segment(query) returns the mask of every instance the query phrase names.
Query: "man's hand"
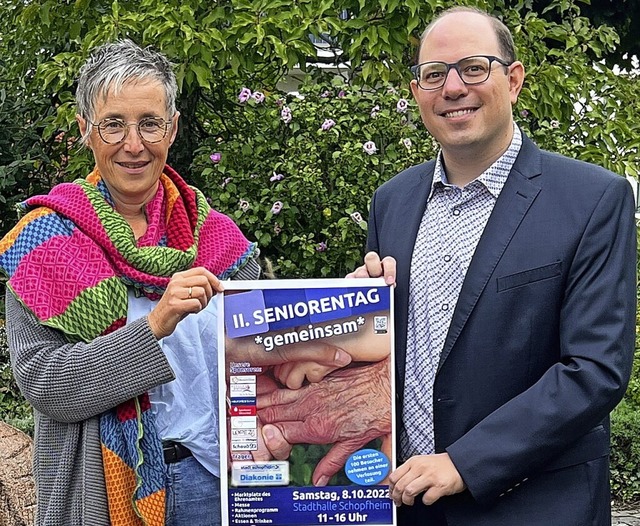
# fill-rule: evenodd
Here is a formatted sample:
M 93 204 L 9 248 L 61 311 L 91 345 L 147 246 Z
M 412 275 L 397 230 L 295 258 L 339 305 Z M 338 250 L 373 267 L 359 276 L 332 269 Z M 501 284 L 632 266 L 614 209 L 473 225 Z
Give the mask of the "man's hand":
M 430 505 L 436 502 L 441 497 L 462 492 L 466 486 L 455 466 L 447 453 L 414 456 L 393 472 L 389 478 L 390 482 L 391 496 L 396 506 L 404 505 L 413 505 L 416 496 L 425 491 L 422 501 L 426 505 Z
M 381 260 L 378 254 L 374 252 L 368 252 L 364 258 L 364 264 L 356 269 L 354 272 L 347 274 L 346 278 L 363 278 L 384 277 L 386 285 L 395 285 L 396 279 L 396 262 L 394 258 L 389 256 L 386 257 Z
M 277 459 L 287 458 L 292 444 L 334 444 L 332 448 L 316 467 L 312 479 L 315 486 L 324 486 L 333 475 L 343 467 L 348 457 L 368 442 L 391 433 L 390 382 L 389 364 L 391 359 L 387 358 L 379 362 L 337 371 L 318 383 L 313 383 L 296 390 L 280 389 L 258 398 L 258 414 L 264 425 L 263 436 L 266 445 Z

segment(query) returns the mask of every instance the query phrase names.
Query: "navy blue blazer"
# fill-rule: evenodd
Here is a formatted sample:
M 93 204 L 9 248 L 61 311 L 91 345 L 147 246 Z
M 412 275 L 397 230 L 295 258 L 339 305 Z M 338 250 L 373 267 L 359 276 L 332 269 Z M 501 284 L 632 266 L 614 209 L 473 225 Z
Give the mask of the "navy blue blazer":
M 636 291 L 636 235 L 632 189 L 625 179 L 604 169 L 541 150 L 524 136 L 522 148 L 480 239 L 465 278 L 440 359 L 434 387 L 434 422 L 437 453 L 447 450 L 469 489 L 462 494 L 442 499 L 450 525 L 539 525 L 577 526 L 609 524 L 608 454 L 609 450 L 608 414 L 623 397 L 629 378 L 634 348 Z M 368 250 L 397 259 L 397 286 L 395 291 L 397 396 L 401 405 L 404 382 L 410 264 L 416 236 L 432 181 L 435 163 L 431 161 L 405 170 L 381 186 L 372 197 L 369 221 Z

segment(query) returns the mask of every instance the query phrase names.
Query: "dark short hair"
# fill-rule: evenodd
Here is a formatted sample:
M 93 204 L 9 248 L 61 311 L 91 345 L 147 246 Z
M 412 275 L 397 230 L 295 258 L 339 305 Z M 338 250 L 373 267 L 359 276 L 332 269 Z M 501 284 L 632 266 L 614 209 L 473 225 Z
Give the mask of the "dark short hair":
M 510 31 L 503 22 L 496 17 L 478 8 L 470 6 L 456 6 L 445 10 L 440 13 L 430 22 L 421 35 L 420 44 L 417 51 L 416 58 L 418 58 L 423 43 L 427 35 L 438 21 L 450 14 L 464 12 L 479 14 L 489 19 L 496 35 L 502 57 L 506 62 L 511 63 L 517 60 L 514 42 Z

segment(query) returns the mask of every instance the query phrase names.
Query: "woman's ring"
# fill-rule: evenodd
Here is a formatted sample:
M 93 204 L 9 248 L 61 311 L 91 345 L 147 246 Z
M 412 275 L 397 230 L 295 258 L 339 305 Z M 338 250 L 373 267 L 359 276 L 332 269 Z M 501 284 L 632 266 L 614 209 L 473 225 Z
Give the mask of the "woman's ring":
M 189 287 L 188 290 L 188 299 L 192 299 L 192 287 Z

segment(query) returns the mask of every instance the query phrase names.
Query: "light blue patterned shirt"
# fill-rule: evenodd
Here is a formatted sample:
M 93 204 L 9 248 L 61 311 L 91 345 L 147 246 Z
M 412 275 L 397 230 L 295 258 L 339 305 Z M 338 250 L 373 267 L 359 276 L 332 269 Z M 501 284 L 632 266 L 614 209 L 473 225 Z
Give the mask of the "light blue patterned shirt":
M 435 451 L 433 420 L 433 388 L 439 360 L 460 292 L 475 249 L 522 145 L 522 134 L 514 123 L 514 132 L 511 144 L 502 156 L 477 178 L 461 188 L 449 183 L 442 162 L 442 154 L 438 154 L 431 189 L 415 243 L 411 265 L 403 417 L 403 428 L 400 435 L 400 451 L 404 459 L 419 454 L 429 454 Z

